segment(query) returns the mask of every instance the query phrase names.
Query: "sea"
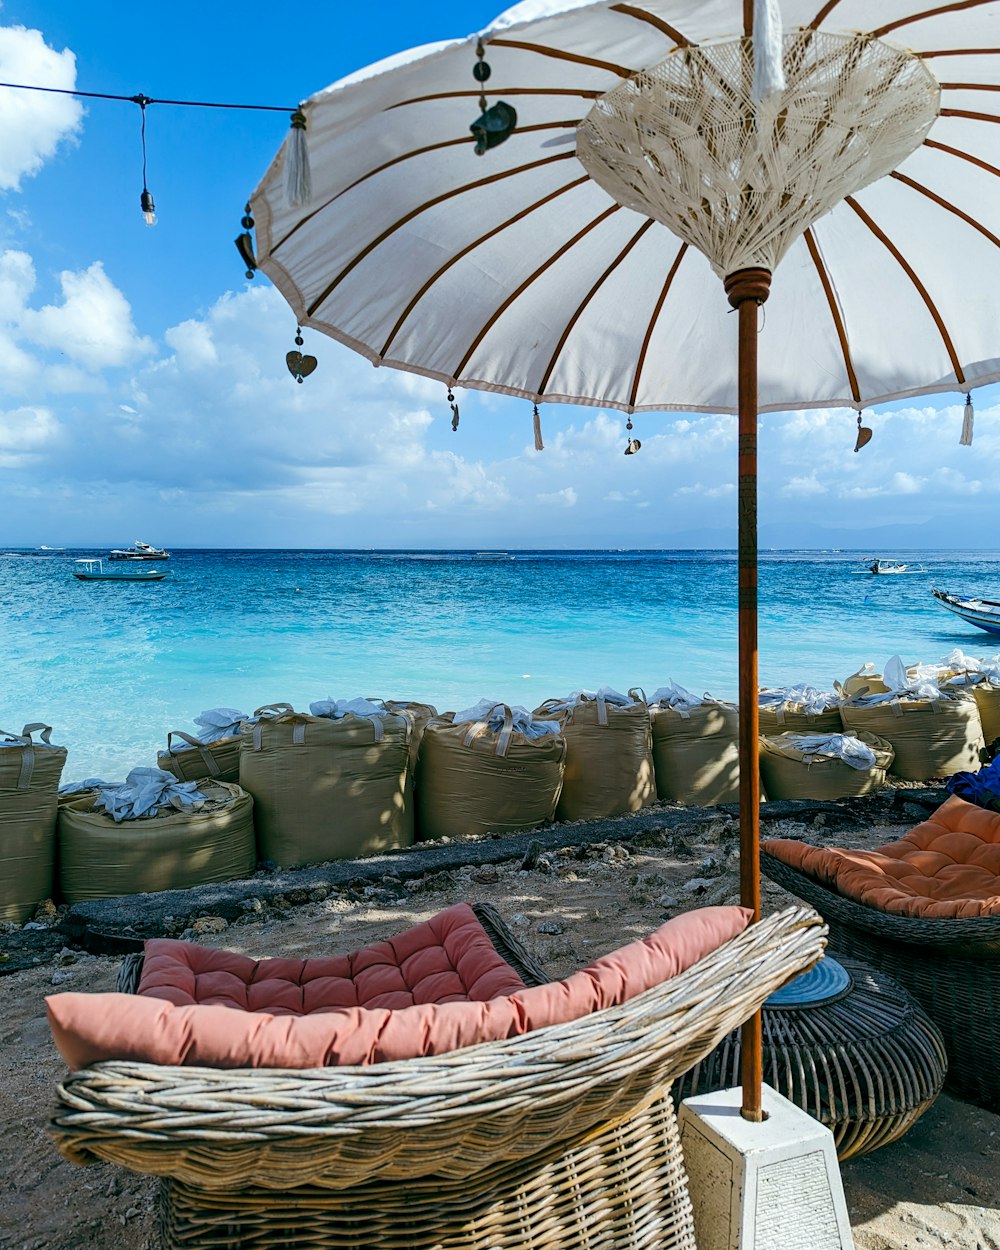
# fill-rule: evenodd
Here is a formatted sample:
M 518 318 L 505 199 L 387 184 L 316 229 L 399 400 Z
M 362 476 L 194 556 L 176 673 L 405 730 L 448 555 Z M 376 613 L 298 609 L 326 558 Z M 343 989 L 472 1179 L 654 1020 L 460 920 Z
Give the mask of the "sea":
M 249 713 L 268 703 L 285 702 L 304 712 L 317 700 L 364 697 L 429 702 L 441 711 L 465 709 L 485 698 L 532 709 L 546 699 L 606 686 L 652 693 L 672 681 L 696 693 L 735 700 L 737 696 L 737 560 L 735 551 L 631 550 L 402 551 L 366 550 L 173 550 L 168 561 L 139 567 L 169 568 L 169 577 L 158 583 L 85 583 L 71 576 L 78 558 L 107 554 L 88 550 L 0 551 L 0 726 L 10 734 L 35 721 L 52 726 L 51 741 L 69 748 L 62 781 L 122 780 L 133 767 L 154 765 L 170 731 L 198 732 L 193 719 L 204 710 L 223 706 Z M 759 556 L 759 683 L 773 688 L 808 683 L 824 691 L 870 662 L 879 670 L 897 653 L 907 663 L 936 661 L 958 648 L 979 659 L 998 653 L 1000 639 L 964 623 L 934 603 L 932 587 L 1000 600 L 1000 551 L 926 551 L 768 550 Z M 875 554 L 921 571 L 875 577 L 865 570 Z

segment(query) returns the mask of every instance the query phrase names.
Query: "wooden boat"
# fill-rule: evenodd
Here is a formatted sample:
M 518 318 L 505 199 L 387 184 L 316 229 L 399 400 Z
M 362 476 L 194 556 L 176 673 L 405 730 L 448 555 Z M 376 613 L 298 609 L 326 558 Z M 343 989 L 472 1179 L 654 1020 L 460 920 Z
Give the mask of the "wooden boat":
M 1000 602 L 982 599 L 977 597 L 965 597 L 934 589 L 932 593 L 939 605 L 958 616 L 965 621 L 988 632 L 1000 634 Z
M 131 568 L 104 572 L 102 559 L 79 559 L 74 562 L 87 567 L 73 572 L 75 578 L 86 581 L 143 582 L 160 581 L 168 575 L 166 570 L 140 569 Z
M 862 570 L 853 570 L 857 573 L 868 575 L 893 575 L 923 573 L 927 573 L 927 569 L 922 566 L 913 566 L 898 562 L 889 562 L 879 559 L 875 559 Z
M 151 545 L 140 540 L 135 540 L 131 547 L 124 549 L 113 549 L 109 554 L 109 559 L 120 560 L 161 560 L 169 558 L 169 552 L 156 548 Z

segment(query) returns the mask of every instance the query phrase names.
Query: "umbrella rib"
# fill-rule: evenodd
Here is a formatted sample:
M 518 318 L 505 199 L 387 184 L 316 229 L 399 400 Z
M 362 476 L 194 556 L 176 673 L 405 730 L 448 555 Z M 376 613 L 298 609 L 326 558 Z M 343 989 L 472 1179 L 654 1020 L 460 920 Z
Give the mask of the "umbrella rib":
M 650 218 L 645 221 L 612 261 L 587 293 L 567 323 L 551 358 L 538 385 L 539 398 L 544 395 L 545 388 L 568 338 L 579 319 L 594 296 L 607 279 L 624 260 L 635 246 L 654 223 L 654 219 Z
M 816 30 L 822 22 L 838 4 L 841 0 L 829 0 L 817 14 L 809 25 L 808 29 Z
M 450 147 L 471 144 L 475 138 L 471 135 L 447 140 L 408 151 L 397 156 L 370 170 L 300 219 L 281 239 L 276 241 L 271 249 L 274 253 L 285 244 L 297 231 L 303 227 L 318 213 L 322 212 L 337 200 L 367 180 L 403 161 Z M 518 128 L 518 133 L 551 129 L 568 129 L 578 126 L 579 118 L 570 120 L 535 124 Z
M 1000 91 L 1000 84 L 992 84 L 961 82 L 941 82 L 937 85 L 943 90 L 962 90 L 985 91 Z
M 936 140 L 924 139 L 924 145 L 942 151 L 969 162 L 996 176 L 1000 177 L 1000 169 L 971 154 Z
M 625 3 L 617 3 L 610 6 L 612 11 L 618 12 L 649 24 L 672 40 L 678 47 L 687 47 L 698 46 L 664 20 L 646 11 Z
M 688 248 L 688 243 L 682 243 L 667 275 L 666 279 L 655 306 L 647 328 L 637 362 L 629 398 L 629 410 L 633 410 L 638 393 L 641 375 L 650 341 L 664 304 L 682 259 Z
M 943 49 L 918 52 L 914 54 L 920 59 L 927 59 L 944 56 L 979 55 L 983 56 L 1000 54 L 1000 48 L 962 48 L 960 49 Z
M 872 38 L 881 38 L 886 34 L 906 25 L 946 13 L 961 11 L 979 7 L 984 4 L 992 2 L 992 0 L 953 0 L 953 2 L 904 17 L 868 32 Z
M 451 268 L 468 254 L 515 223 L 524 219 L 531 213 L 569 191 L 589 181 L 589 175 L 585 175 L 549 193 L 477 238 L 449 258 L 429 277 L 412 298 L 398 319 L 381 350 L 380 357 L 384 359 L 390 346 L 417 304 L 434 284 Z
M 861 397 L 845 327 L 826 265 L 821 255 L 812 230 L 808 227 L 804 233 L 805 241 L 823 287 L 838 336 L 852 395 L 856 403 L 860 404 Z
M 333 280 L 322 293 L 307 309 L 307 315 L 312 316 L 350 272 L 386 239 L 420 214 L 437 205 L 465 193 L 558 161 L 577 158 L 575 151 L 557 154 L 488 176 L 449 190 L 415 207 L 399 219 L 363 248 Z
M 934 192 L 927 187 L 911 178 L 897 171 L 892 171 L 889 176 L 907 185 L 925 196 L 943 208 L 957 216 L 980 233 L 995 245 L 1000 247 L 1000 239 L 979 222 L 952 203 Z
M 639 71 L 594 58 L 586 57 L 560 49 L 527 42 L 498 38 L 487 41 L 490 47 L 506 47 L 524 51 L 559 60 L 564 60 L 575 64 L 600 69 L 626 79 L 634 77 Z
M 560 88 L 499 87 L 492 90 L 498 95 L 522 95 L 543 96 L 547 95 L 570 96 L 586 99 L 597 99 L 604 93 L 594 89 Z M 482 88 L 433 93 L 400 101 L 385 109 L 389 111 L 414 104 L 448 99 L 477 98 L 482 94 Z
M 1000 123 L 1000 116 L 959 109 L 941 109 L 938 115 L 944 117 L 960 117 L 973 120 L 977 120 L 995 123 Z
M 571 238 L 564 243 L 513 291 L 494 312 L 478 333 L 453 373 L 457 382 L 460 378 L 462 371 L 476 350 L 496 322 L 518 297 L 539 277 L 582 239 L 610 216 L 620 210 L 621 205 L 613 202 L 609 207 L 583 227 Z
M 930 295 L 915 271 L 896 246 L 853 197 L 849 196 L 844 200 L 861 219 L 890 252 L 910 279 L 923 300 L 939 331 L 952 363 L 957 381 L 961 384 L 965 384 L 965 376 L 953 344 L 942 317 Z

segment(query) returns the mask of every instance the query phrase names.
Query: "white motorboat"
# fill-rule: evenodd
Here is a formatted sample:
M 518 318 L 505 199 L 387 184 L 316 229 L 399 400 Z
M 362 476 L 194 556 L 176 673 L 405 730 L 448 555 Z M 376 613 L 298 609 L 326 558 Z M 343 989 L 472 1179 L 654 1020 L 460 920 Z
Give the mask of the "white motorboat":
M 148 560 L 163 560 L 169 558 L 169 552 L 156 548 L 151 545 L 140 540 L 135 540 L 131 547 L 123 549 L 113 549 L 109 555 L 109 559 Z

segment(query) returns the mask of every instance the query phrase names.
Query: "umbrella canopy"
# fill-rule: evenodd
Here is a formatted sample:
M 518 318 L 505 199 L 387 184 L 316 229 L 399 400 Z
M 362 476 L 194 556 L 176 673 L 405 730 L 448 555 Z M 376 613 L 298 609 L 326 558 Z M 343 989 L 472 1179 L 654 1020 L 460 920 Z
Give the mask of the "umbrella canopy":
M 739 581 L 741 894 L 759 916 L 756 471 L 757 413 L 796 407 L 873 404 L 904 396 L 970 388 L 1000 379 L 1000 324 L 994 275 L 1000 250 L 1000 115 L 989 106 L 1000 86 L 1000 0 L 781 0 L 716 0 L 525 0 L 479 35 L 401 54 L 340 82 L 304 102 L 291 135 L 251 198 L 261 267 L 281 290 L 299 319 L 380 363 L 466 387 L 625 410 L 736 411 L 739 415 Z M 761 1119 L 760 1020 L 748 1026 L 742 1049 L 744 1116 Z
M 578 130 L 606 94 L 651 68 L 740 38 L 744 19 L 742 0 L 646 0 L 640 3 L 567 4 L 565 0 L 529 0 L 504 14 L 482 35 L 491 75 L 483 87 L 473 78 L 477 37 L 425 47 L 380 63 L 313 96 L 303 105 L 312 179 L 309 203 L 292 208 L 285 194 L 286 142 L 252 198 L 260 266 L 282 291 L 300 321 L 338 339 L 373 360 L 456 384 L 553 401 L 635 410 L 736 411 L 737 402 L 736 326 L 709 259 L 657 219 L 618 203 L 577 158 Z M 880 180 L 850 193 L 790 242 L 776 273 L 759 342 L 758 410 L 875 404 L 904 396 L 970 388 L 1000 379 L 995 271 L 1000 243 L 1000 2 L 983 0 L 937 5 L 921 0 L 782 0 L 786 45 L 797 36 L 841 38 L 866 30 L 879 46 L 913 53 L 905 59 L 939 89 L 928 128 Z M 481 91 L 517 109 L 517 128 L 507 141 L 477 160 L 470 131 Z M 830 149 L 813 154 L 814 164 L 829 164 Z M 888 99 L 900 91 L 898 69 Z

